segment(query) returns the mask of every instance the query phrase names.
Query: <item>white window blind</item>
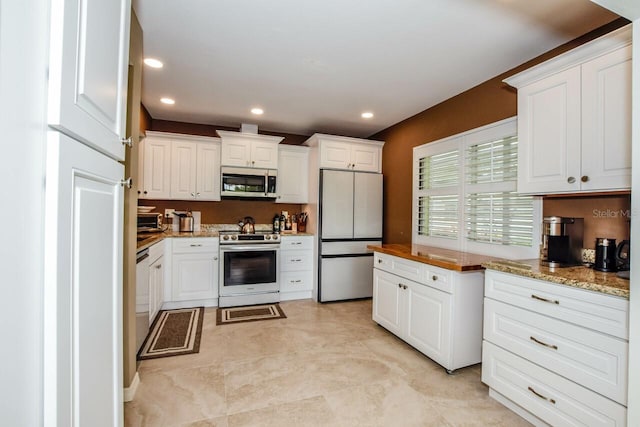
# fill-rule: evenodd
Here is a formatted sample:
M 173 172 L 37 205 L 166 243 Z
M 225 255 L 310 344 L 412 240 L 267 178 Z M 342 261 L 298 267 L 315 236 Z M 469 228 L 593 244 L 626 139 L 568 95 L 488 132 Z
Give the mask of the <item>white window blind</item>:
M 466 151 L 465 172 L 465 218 L 466 238 L 471 241 L 492 244 L 515 246 L 532 246 L 533 239 L 534 203 L 533 197 L 516 194 L 517 168 L 517 137 L 513 135 L 492 141 L 469 145 Z
M 417 200 L 417 219 L 418 235 L 449 239 L 457 239 L 459 234 L 459 208 L 460 160 L 460 153 L 458 149 L 419 158 L 418 165 L 418 181 L 417 185 L 420 195 Z

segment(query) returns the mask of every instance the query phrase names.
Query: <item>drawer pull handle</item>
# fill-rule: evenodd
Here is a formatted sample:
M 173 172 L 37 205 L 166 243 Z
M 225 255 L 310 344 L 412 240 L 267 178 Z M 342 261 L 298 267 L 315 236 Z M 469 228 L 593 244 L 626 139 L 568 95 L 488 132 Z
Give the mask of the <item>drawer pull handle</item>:
M 540 398 L 550 402 L 551 403 L 555 405 L 556 403 L 557 402 L 553 399 L 547 397 L 537 392 L 530 386 L 529 385 L 528 390 Z
M 556 345 L 554 345 L 548 344 L 539 340 L 532 336 L 530 336 L 530 340 L 531 340 L 536 343 L 547 347 L 556 350 L 558 350 L 558 346 Z
M 378 259 L 377 261 L 378 263 L 382 263 L 384 261 L 382 259 Z
M 531 298 L 541 301 L 554 304 L 559 304 L 559 301 L 557 300 L 552 300 L 538 296 L 532 293 Z
M 190 244 L 191 247 L 202 247 L 202 244 Z
M 301 259 L 292 259 L 292 262 L 300 262 L 303 260 Z

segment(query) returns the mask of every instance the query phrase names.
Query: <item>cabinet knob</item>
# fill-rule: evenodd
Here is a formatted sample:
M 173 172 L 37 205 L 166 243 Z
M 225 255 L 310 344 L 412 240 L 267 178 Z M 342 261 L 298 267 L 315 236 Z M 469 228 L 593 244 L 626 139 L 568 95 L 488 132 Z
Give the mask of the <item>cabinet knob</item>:
M 191 194 L 190 192 L 191 196 L 195 198 L 195 193 L 191 192 Z
M 400 282 L 398 285 L 399 288 L 402 288 L 402 284 Z
M 378 263 L 382 263 L 384 261 L 382 259 L 378 259 L 377 261 Z
M 433 275 L 432 278 L 433 281 L 437 281 L 438 277 L 439 276 Z
M 570 184 L 576 183 L 574 182 L 576 181 L 575 177 L 571 176 L 567 178 L 567 182 Z
M 405 290 L 409 287 L 407 285 L 403 285 L 403 289 Z
M 137 193 L 140 194 L 141 194 L 141 191 L 138 190 Z
M 155 267 L 157 269 L 161 269 L 162 268 L 162 264 L 160 264 Z
M 149 193 L 145 190 L 144 192 L 143 190 L 143 194 L 147 195 L 145 194 Z
M 213 260 L 216 261 L 218 260 L 218 257 L 216 256 L 214 256 Z
M 589 177 L 586 175 L 585 175 L 581 177 L 581 182 L 585 183 L 589 181 Z
M 128 146 L 130 149 L 132 146 L 132 138 L 130 137 L 126 138 L 121 138 L 120 141 L 122 144 Z

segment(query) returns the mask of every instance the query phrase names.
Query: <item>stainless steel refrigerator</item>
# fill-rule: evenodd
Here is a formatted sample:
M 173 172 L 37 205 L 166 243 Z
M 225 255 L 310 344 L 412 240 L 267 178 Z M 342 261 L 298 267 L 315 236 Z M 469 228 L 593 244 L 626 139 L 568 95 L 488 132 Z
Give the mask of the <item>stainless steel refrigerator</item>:
M 382 244 L 382 198 L 383 174 L 322 169 L 320 173 L 319 240 L 318 301 L 322 302 L 371 297 L 373 286 L 373 252 L 365 248 L 370 244 Z

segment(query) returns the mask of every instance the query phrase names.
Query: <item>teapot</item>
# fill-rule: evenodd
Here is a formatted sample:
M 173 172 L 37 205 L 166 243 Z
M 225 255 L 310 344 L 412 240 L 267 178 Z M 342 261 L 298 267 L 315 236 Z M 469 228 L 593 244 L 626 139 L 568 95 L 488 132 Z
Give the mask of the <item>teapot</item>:
M 241 228 L 241 233 L 244 234 L 255 234 L 255 221 L 252 217 L 248 216 L 239 222 L 239 224 Z

